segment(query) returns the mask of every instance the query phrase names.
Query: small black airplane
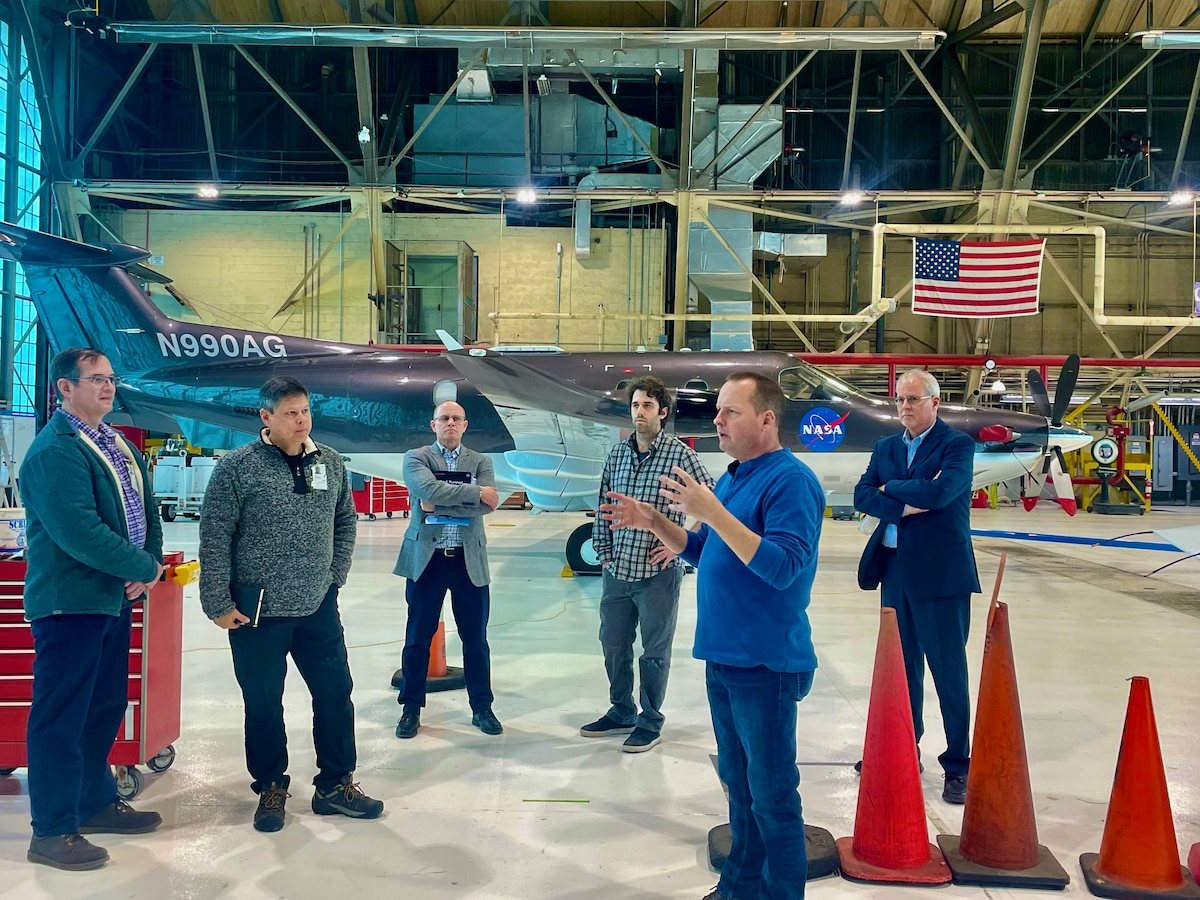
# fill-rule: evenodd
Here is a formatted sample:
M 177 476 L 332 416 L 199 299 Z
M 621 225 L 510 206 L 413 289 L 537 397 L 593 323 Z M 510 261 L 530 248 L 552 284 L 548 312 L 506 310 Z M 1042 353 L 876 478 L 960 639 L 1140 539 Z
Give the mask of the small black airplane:
M 777 379 L 789 400 L 781 426 L 781 440 L 815 471 L 832 505 L 848 504 L 876 440 L 901 429 L 892 401 L 867 394 L 794 356 L 780 352 L 564 352 L 556 348 L 467 349 L 450 342 L 444 353 L 414 352 L 178 321 L 162 313 L 143 289 L 148 282 L 169 285 L 170 279 L 143 265 L 150 253 L 132 245 L 80 243 L 0 222 L 0 257 L 21 263 L 39 319 L 55 352 L 69 346 L 92 346 L 104 352 L 123 379 L 117 404 L 133 423 L 154 431 L 183 434 L 194 447 L 228 450 L 258 435 L 258 389 L 270 376 L 291 375 L 308 386 L 316 436 L 341 451 L 354 472 L 401 482 L 403 451 L 431 442 L 430 413 L 437 403 L 454 399 L 464 407 L 470 423 L 467 444 L 493 458 L 498 483 L 506 491 L 524 491 L 535 508 L 554 511 L 594 510 L 605 452 L 631 427 L 624 387 L 639 374 L 656 374 L 677 397 L 667 429 L 692 444 L 712 472 L 722 471 L 730 460 L 718 449 L 713 422 L 718 388 L 730 372 L 750 369 Z M 1091 436 L 1060 421 L 1074 381 L 1065 365 L 1053 407 L 1039 378 L 1035 385 L 1040 414 L 941 405 L 941 418 L 975 438 L 975 487 L 1024 476 L 1058 479 L 1060 453 L 1087 446 Z M 578 572 L 594 568 L 588 522 L 568 541 L 568 561 Z

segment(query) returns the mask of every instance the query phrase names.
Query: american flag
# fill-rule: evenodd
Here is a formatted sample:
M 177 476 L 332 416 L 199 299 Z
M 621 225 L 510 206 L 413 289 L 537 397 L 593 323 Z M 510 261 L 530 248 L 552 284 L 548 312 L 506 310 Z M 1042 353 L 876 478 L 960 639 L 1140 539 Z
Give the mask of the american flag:
M 1038 297 L 1044 240 L 983 243 L 915 238 L 912 311 L 919 314 L 956 317 L 1008 317 L 1032 315 L 1038 313 Z

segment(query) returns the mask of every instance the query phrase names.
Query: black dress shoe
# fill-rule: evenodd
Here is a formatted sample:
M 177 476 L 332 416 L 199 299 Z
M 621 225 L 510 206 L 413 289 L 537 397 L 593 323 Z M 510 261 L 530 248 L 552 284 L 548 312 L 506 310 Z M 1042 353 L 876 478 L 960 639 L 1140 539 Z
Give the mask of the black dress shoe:
M 947 773 L 944 777 L 943 800 L 948 803 L 958 805 L 965 804 L 966 791 L 967 787 L 965 776 L 957 773 Z
M 472 719 L 472 725 L 479 728 L 484 733 L 490 735 L 500 735 L 503 731 L 503 727 L 490 708 L 474 713 Z
M 396 737 L 402 739 L 409 739 L 413 738 L 417 735 L 420 726 L 419 713 L 413 712 L 404 712 L 401 717 L 395 731 Z

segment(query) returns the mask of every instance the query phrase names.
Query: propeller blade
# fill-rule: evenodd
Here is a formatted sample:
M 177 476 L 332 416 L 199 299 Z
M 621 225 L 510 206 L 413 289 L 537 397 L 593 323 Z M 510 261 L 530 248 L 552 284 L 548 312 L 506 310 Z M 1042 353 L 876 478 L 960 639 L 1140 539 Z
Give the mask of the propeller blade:
M 1041 495 L 1047 477 L 1047 473 L 1044 467 L 1041 473 L 1030 473 L 1023 477 L 1022 484 L 1021 502 L 1026 511 L 1032 511 L 1036 506 Z
M 1050 474 L 1056 495 L 1056 499 L 1069 516 L 1074 516 L 1077 511 L 1077 502 L 1074 495 L 1071 477 L 1065 471 L 1061 451 L 1056 446 L 1054 454 L 1049 458 L 1049 466 Z
M 1069 407 L 1071 398 L 1078 378 L 1080 367 L 1080 359 L 1078 355 L 1072 354 L 1064 361 L 1056 387 L 1055 396 L 1051 416 L 1051 423 L 1056 426 L 1060 426 Z
M 1052 408 L 1046 386 L 1038 370 L 1032 369 L 1027 372 L 1027 379 L 1031 394 L 1039 414 L 1047 418 L 1052 418 Z

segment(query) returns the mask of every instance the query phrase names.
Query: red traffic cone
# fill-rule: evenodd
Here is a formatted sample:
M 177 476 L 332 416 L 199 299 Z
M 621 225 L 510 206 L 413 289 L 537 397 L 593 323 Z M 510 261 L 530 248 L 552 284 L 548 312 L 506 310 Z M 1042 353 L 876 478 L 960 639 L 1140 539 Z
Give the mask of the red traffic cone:
M 1191 875 L 1179 863 L 1177 842 L 1148 680 L 1145 676 L 1134 676 L 1132 683 L 1113 787 L 1108 807 L 1100 853 L 1085 853 L 1079 857 L 1088 889 L 1097 896 L 1133 900 L 1144 898 L 1200 898 L 1200 891 Z
M 895 610 L 883 607 L 881 613 L 853 838 L 848 836 L 837 840 L 842 875 L 853 880 L 899 884 L 943 884 L 951 881 L 951 873 L 938 847 L 929 843 L 910 702 L 908 697 L 903 656 Z
M 992 599 L 984 651 L 961 838 L 943 833 L 936 838 L 952 871 L 955 883 L 1053 889 L 1065 889 L 1070 877 L 1049 850 L 1038 841 L 1009 625 L 1007 605 Z M 996 586 L 997 594 L 1005 560 L 1003 556 Z

